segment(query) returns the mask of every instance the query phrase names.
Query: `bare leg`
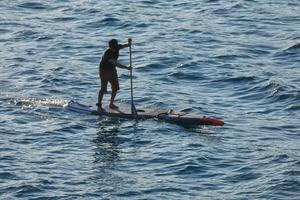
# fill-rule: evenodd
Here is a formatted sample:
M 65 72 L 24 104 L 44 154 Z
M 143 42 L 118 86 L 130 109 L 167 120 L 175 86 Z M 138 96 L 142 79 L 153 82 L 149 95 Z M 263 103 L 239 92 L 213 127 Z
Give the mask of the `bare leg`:
M 100 89 L 98 95 L 98 111 L 103 111 L 102 104 L 102 100 L 105 92 L 103 91 L 105 90 Z
M 111 94 L 110 107 L 112 108 L 117 106 L 114 105 L 114 101 L 117 94 L 117 90 L 115 89 L 113 89 Z
M 113 109 L 117 109 L 118 108 L 115 104 L 114 106 L 114 101 L 117 94 L 118 88 L 119 90 L 119 85 L 118 80 L 117 71 L 113 71 L 115 72 L 112 72 L 112 77 L 110 78 L 112 78 L 110 82 L 112 91 L 111 96 L 110 103 L 109 107 Z

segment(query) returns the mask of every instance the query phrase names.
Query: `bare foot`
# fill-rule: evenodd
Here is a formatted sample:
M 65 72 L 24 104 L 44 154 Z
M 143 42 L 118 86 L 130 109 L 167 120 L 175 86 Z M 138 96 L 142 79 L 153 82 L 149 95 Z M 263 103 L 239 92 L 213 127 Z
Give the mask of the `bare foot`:
M 110 103 L 109 108 L 114 109 L 118 109 L 118 106 L 114 105 L 115 104 L 111 104 Z
M 103 107 L 98 107 L 97 110 L 97 112 L 105 112 L 105 109 L 101 108 Z

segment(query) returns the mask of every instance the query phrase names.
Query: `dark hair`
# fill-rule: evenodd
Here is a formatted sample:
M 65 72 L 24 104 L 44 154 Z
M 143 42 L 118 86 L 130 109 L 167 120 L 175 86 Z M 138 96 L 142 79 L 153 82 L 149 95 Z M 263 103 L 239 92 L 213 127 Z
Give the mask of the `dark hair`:
M 115 39 L 111 39 L 109 42 L 109 46 L 112 47 L 117 48 L 118 46 L 118 41 Z

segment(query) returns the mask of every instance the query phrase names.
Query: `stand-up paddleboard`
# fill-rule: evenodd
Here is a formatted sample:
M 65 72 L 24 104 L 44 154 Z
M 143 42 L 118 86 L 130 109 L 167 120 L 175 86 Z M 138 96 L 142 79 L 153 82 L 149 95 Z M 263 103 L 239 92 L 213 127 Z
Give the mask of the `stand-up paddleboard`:
M 180 112 L 176 112 L 172 110 L 157 109 L 153 109 L 143 108 L 144 109 L 137 108 L 137 119 L 155 119 L 183 125 L 202 125 L 223 126 L 224 122 L 215 118 L 205 117 L 201 117 L 193 116 L 187 113 Z M 81 113 L 88 114 L 113 117 L 129 119 L 136 119 L 136 116 L 132 115 L 130 108 L 130 106 L 120 107 L 117 109 L 113 109 L 105 108 L 106 112 L 98 112 L 90 106 L 78 103 L 74 101 L 70 101 L 65 107 L 70 110 Z

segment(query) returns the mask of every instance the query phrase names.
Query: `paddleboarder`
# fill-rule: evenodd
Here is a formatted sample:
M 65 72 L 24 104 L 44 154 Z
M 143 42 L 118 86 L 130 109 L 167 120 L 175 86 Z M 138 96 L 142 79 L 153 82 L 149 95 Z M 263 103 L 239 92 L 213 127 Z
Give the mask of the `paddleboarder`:
M 117 40 L 115 39 L 111 39 L 108 43 L 108 48 L 103 55 L 101 61 L 99 65 L 99 74 L 101 85 L 101 87 L 98 94 L 98 103 L 96 104 L 98 108 L 97 110 L 98 112 L 102 112 L 106 111 L 102 108 L 102 100 L 104 95 L 107 91 L 107 86 L 108 82 L 110 83 L 112 91 L 111 96 L 109 107 L 112 109 L 116 109 L 118 108 L 114 103 L 115 98 L 118 90 L 119 90 L 119 84 L 117 72 L 116 67 L 123 68 L 129 70 L 131 70 L 131 66 L 128 67 L 118 62 L 119 52 L 119 50 L 128 47 L 130 47 L 132 42 L 131 38 L 129 38 L 127 44 L 119 44 Z

